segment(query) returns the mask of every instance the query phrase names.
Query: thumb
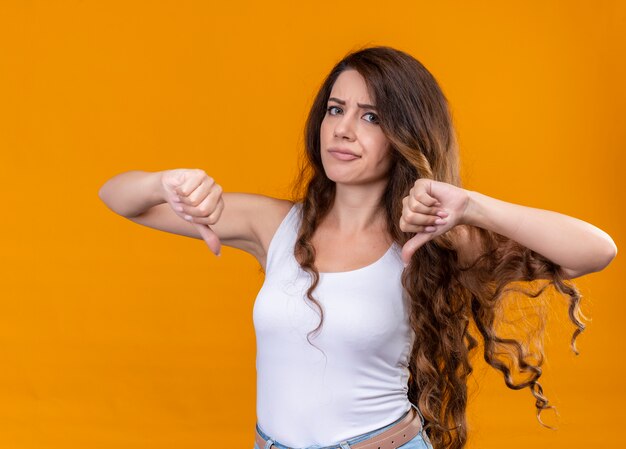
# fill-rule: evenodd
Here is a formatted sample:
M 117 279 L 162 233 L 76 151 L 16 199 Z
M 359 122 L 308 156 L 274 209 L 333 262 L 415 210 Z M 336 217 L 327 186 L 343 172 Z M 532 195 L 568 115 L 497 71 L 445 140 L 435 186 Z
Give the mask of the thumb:
M 220 256 L 221 254 L 221 243 L 216 233 L 208 226 L 203 224 L 197 223 L 193 223 L 196 227 L 201 235 L 203 239 L 209 248 L 215 255 Z
M 403 245 L 401 253 L 401 257 L 404 263 L 405 268 L 409 264 L 413 255 L 418 249 L 432 238 L 432 233 L 417 233 Z

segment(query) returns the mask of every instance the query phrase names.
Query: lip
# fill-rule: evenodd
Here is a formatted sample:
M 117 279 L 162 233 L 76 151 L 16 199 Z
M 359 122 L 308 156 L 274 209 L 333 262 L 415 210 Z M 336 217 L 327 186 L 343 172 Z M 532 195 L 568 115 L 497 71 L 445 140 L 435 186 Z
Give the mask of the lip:
M 332 147 L 327 150 L 330 152 L 337 152 L 341 153 L 350 154 L 358 157 L 360 156 L 346 148 L 334 147 Z
M 328 149 L 329 152 L 337 154 L 338 153 L 344 155 L 350 155 L 356 157 L 360 157 L 360 156 L 353 152 L 345 148 L 333 147 L 332 147 Z
M 329 151 L 331 155 L 337 159 L 344 161 L 349 161 L 359 159 L 360 157 L 350 153 L 347 153 L 335 151 Z

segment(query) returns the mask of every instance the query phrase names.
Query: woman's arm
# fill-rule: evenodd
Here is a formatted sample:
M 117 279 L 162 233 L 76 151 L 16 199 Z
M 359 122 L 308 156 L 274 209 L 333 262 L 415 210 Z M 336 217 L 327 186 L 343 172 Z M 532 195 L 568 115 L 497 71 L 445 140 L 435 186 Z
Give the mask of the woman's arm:
M 165 195 L 161 180 L 162 171 L 152 172 L 133 170 L 116 175 L 107 181 L 99 190 L 99 196 L 111 210 L 118 214 L 128 218 L 135 217 L 145 212 L 155 206 L 166 202 Z
M 560 266 L 568 278 L 578 277 L 593 272 L 602 271 L 613 259 L 617 253 L 617 248 L 611 237 L 604 231 L 584 221 L 556 212 L 509 203 L 488 196 L 475 191 L 469 191 L 469 202 L 460 222 L 492 231 L 507 237 L 540 254 Z
M 200 239 L 204 238 L 195 224 L 182 218 L 170 207 L 162 181 L 163 172 L 129 171 L 117 175 L 110 179 L 100 188 L 99 197 L 111 210 L 138 224 L 174 234 Z M 259 194 L 239 192 L 220 192 L 224 207 L 216 223 L 210 225 L 211 230 L 217 235 L 221 244 L 243 250 L 255 256 L 264 268 L 268 246 L 274 232 L 292 205 L 290 201 Z

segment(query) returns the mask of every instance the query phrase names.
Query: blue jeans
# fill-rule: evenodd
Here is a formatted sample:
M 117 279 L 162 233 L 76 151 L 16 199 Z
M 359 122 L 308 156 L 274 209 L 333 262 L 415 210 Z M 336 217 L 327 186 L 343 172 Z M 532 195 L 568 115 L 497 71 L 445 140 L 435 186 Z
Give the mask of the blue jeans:
M 338 443 L 332 446 L 327 446 L 323 447 L 316 445 L 299 449 L 350 449 L 352 445 L 366 440 L 383 432 L 397 423 L 411 411 L 409 410 L 404 415 L 393 422 L 385 426 L 380 428 Z M 434 449 L 423 429 L 424 423 L 424 418 L 418 407 L 411 403 L 412 407 L 417 411 L 421 421 L 422 427 L 416 436 L 404 444 L 398 447 L 398 449 Z M 256 428 L 259 433 L 267 442 L 266 448 L 259 448 L 255 441 L 254 449 L 269 449 L 272 444 L 278 449 L 293 449 L 273 439 L 268 434 L 264 433 L 257 423 Z

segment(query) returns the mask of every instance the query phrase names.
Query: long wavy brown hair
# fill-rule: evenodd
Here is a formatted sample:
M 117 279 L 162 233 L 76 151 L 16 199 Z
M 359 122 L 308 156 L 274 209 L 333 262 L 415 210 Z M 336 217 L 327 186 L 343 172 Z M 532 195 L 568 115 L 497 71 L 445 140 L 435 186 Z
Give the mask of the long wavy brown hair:
M 569 317 L 576 327 L 571 340 L 571 349 L 578 354 L 574 340 L 586 327 L 579 319 L 581 295 L 556 264 L 539 254 L 504 236 L 479 227 L 460 225 L 430 240 L 416 251 L 402 275 L 402 284 L 411 301 L 410 323 L 416 337 L 409 363 L 409 400 L 420 408 L 427 422 L 424 429 L 436 449 L 462 449 L 468 438 L 466 415 L 468 377 L 473 370 L 470 358 L 482 337 L 484 361 L 503 373 L 506 386 L 516 390 L 528 387 L 536 400 L 537 418 L 542 425 L 549 428 L 540 419 L 541 410 L 551 408 L 539 382 L 544 358 L 543 335 L 545 316 L 542 312 L 550 286 L 569 301 Z M 311 239 L 317 227 L 330 210 L 335 197 L 335 183 L 326 176 L 320 153 L 320 127 L 327 110 L 327 102 L 334 82 L 345 69 L 355 69 L 362 75 L 379 113 L 380 126 L 391 143 L 393 163 L 388 176 L 389 180 L 379 205 L 385 215 L 389 234 L 401 246 L 415 234 L 402 232 L 399 223 L 403 207 L 402 201 L 418 178 L 426 178 L 461 186 L 458 144 L 447 99 L 432 74 L 418 60 L 406 53 L 383 45 L 354 50 L 336 64 L 326 78 L 313 101 L 306 123 L 304 135 L 304 152 L 292 191 L 294 200 L 302 203 L 301 224 L 294 250 L 294 257 L 313 279 L 306 296 L 320 310 L 320 324 L 306 336 L 321 329 L 324 319 L 323 306 L 312 296 L 320 278 L 314 264 L 315 252 Z M 458 231 L 461 227 L 481 248 L 480 257 L 468 266 L 463 265 L 457 253 L 454 237 Z M 507 313 L 516 308 L 504 306 L 511 301 L 520 313 L 518 320 L 507 319 Z M 523 334 L 518 338 L 502 334 L 506 326 Z M 528 311 L 534 311 L 539 324 L 526 328 L 534 316 Z M 514 373 L 526 376 L 523 381 L 514 382 Z M 530 301 L 530 307 L 521 307 L 525 299 Z

